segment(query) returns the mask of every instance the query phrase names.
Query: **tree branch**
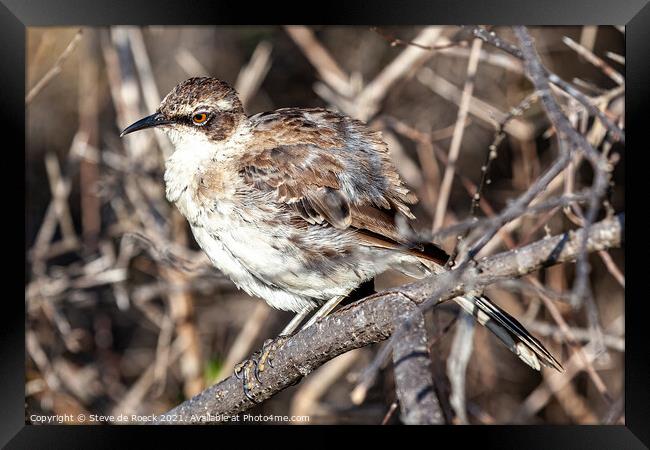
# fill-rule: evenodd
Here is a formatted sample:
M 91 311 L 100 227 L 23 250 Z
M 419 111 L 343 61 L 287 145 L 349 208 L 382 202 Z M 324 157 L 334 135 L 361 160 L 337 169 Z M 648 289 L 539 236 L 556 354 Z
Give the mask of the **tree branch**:
M 540 240 L 524 247 L 481 259 L 475 267 L 469 267 L 458 273 L 459 268 L 403 286 L 398 289 L 379 293 L 342 308 L 292 337 L 278 351 L 274 360 L 274 367 L 268 367 L 262 375 L 263 385 L 253 384 L 251 392 L 258 403 L 292 385 L 324 363 L 345 352 L 387 339 L 399 325 L 397 318 L 413 308 L 413 303 L 420 304 L 431 297 L 433 293 L 440 292 L 440 286 L 449 286 L 438 297 L 438 301 L 444 301 L 502 280 L 519 277 L 551 265 L 573 260 L 579 255 L 584 230 L 580 229 Z M 156 423 L 165 424 L 216 422 L 227 420 L 226 416 L 240 413 L 255 405 L 245 396 L 240 380 L 233 376 L 207 389 L 157 418 Z M 587 250 L 591 252 L 621 246 L 624 234 L 624 213 L 593 225 L 588 231 Z M 449 279 L 456 279 L 455 283 L 449 283 Z
M 412 302 L 410 308 L 404 310 L 400 317 L 396 317 L 396 326 L 403 322 L 408 323 L 407 328 L 396 342 L 393 349 L 393 359 L 397 397 L 400 399 L 401 417 L 402 422 L 406 424 L 444 424 L 444 419 L 440 405 L 434 389 L 431 366 L 431 359 L 427 343 L 427 334 L 423 314 Z M 416 314 L 416 320 L 404 321 L 411 314 Z
M 580 92 L 569 83 L 560 78 L 559 76 L 542 66 L 543 73 L 548 79 L 553 84 L 581 103 L 591 114 L 598 117 L 606 128 L 611 137 L 616 141 L 625 142 L 625 133 L 614 123 L 608 118 L 606 114 L 595 106 L 593 104 L 588 97 Z M 474 27 L 470 29 L 474 37 L 478 38 L 491 45 L 521 60 L 524 60 L 524 53 L 519 48 L 512 44 L 503 40 L 495 34 L 480 27 Z

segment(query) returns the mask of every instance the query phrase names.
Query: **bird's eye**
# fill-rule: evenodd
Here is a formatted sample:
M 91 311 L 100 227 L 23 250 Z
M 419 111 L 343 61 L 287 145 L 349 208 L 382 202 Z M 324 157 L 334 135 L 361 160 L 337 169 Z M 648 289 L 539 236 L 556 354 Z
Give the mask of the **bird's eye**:
M 196 113 L 192 116 L 192 120 L 195 125 L 204 125 L 207 121 L 208 117 L 207 113 L 203 112 L 199 112 L 201 113 Z

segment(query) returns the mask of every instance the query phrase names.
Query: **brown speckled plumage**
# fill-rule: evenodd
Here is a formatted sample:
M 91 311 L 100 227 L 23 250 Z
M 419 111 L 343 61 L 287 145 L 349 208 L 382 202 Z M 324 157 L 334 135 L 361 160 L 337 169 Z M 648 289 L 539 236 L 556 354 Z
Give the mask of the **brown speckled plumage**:
M 395 223 L 398 215 L 406 224 L 415 218 L 409 207 L 417 200 L 401 180 L 390 159 L 387 147 L 379 132 L 371 130 L 361 122 L 325 109 L 284 108 L 247 117 L 235 92 L 228 84 L 213 78 L 192 78 L 181 83 L 166 96 L 155 114 L 127 128 L 124 133 L 154 126 L 166 131 L 176 148 L 166 163 L 165 181 L 167 198 L 174 203 L 189 222 L 195 238 L 215 266 L 229 276 L 238 287 L 265 300 L 273 307 L 300 312 L 336 297 L 343 297 L 365 281 L 390 268 L 418 277 L 440 270 L 447 257 L 445 252 L 431 244 L 414 246 Z M 461 306 L 473 314 L 527 363 L 537 369 L 541 363 L 554 366 L 558 363 L 520 324 L 485 298 L 468 296 L 456 299 Z

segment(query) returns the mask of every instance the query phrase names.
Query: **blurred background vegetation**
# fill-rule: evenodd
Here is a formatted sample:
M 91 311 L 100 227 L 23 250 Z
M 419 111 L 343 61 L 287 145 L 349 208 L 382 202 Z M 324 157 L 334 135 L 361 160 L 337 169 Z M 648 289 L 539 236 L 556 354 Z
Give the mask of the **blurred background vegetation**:
M 163 412 L 231 373 L 233 367 L 281 330 L 291 316 L 241 292 L 206 262 L 182 219 L 164 199 L 163 162 L 171 150 L 162 133 L 139 133 L 120 140 L 119 133 L 126 125 L 153 112 L 161 98 L 179 82 L 193 75 L 211 75 L 234 84 L 243 96 L 248 114 L 290 106 L 335 108 L 357 116 L 383 132 L 400 173 L 421 199 L 415 210 L 421 227 L 430 230 L 466 74 L 471 40 L 460 27 L 440 27 L 434 52 L 413 44 L 423 27 L 162 27 L 97 28 L 29 28 L 28 35 L 26 258 L 26 403 L 29 413 L 151 414 Z M 531 371 L 482 329 L 477 329 L 467 375 L 467 406 L 469 423 L 617 423 L 623 420 L 624 316 L 624 258 L 622 249 L 590 256 L 596 319 L 559 301 L 553 303 L 581 346 L 588 347 L 596 331 L 606 346 L 595 358 L 562 379 Z M 298 384 L 253 409 L 253 413 L 311 415 L 311 423 L 400 423 L 391 406 L 395 401 L 391 366 L 386 367 L 362 404 L 353 404 L 349 393 L 378 348 L 359 349 L 334 359 Z M 444 224 L 465 220 L 488 148 L 496 136 L 494 123 L 533 92 L 519 61 L 484 43 Z M 620 26 L 531 28 L 538 50 L 548 68 L 592 98 L 607 98 L 608 113 L 620 123 L 624 116 L 622 95 L 611 95 L 620 84 L 610 74 L 587 59 L 593 53 L 624 74 L 624 31 Z M 482 207 L 497 211 L 529 186 L 558 151 L 553 132 L 539 103 L 533 100 L 513 121 L 498 149 Z M 574 353 L 539 293 L 494 287 L 488 294 L 525 324 L 562 362 Z M 488 248 L 492 253 L 574 227 L 569 214 L 559 208 L 539 217 L 525 218 Z M 456 311 L 442 310 L 428 313 L 434 373 L 439 396 L 449 395 L 445 367 Z M 375 111 L 354 110 L 354 98 L 406 50 L 424 55 L 383 92 Z M 543 285 L 560 293 L 570 289 L 574 267 L 565 263 L 533 275 Z M 559 97 L 568 116 L 600 146 L 596 124 L 570 99 Z M 624 151 L 614 148 L 620 155 L 609 200 L 615 212 L 624 210 Z M 408 278 L 389 272 L 376 281 L 378 288 L 408 282 Z M 575 187 L 590 184 L 590 171 L 579 169 L 570 178 Z M 517 42 L 508 27 L 491 29 L 509 42 Z M 565 41 L 568 37 L 588 52 L 582 54 Z M 455 422 L 453 411 L 446 407 L 449 422 Z M 453 239 L 443 243 L 447 251 L 453 247 Z M 567 183 L 556 186 L 560 194 Z

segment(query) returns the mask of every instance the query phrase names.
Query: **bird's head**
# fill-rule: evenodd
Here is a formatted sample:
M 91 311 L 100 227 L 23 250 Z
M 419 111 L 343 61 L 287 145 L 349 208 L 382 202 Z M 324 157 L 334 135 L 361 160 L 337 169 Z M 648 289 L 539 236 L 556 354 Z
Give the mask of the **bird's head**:
M 226 139 L 234 132 L 242 118 L 245 117 L 242 104 L 237 95 L 236 91 L 227 83 L 212 77 L 196 77 L 185 80 L 172 89 L 162 101 L 156 112 L 132 124 L 122 131 L 121 136 L 144 129 L 155 127 L 159 128 L 167 133 L 173 141 L 189 138 L 206 138 L 212 141 L 218 141 Z

